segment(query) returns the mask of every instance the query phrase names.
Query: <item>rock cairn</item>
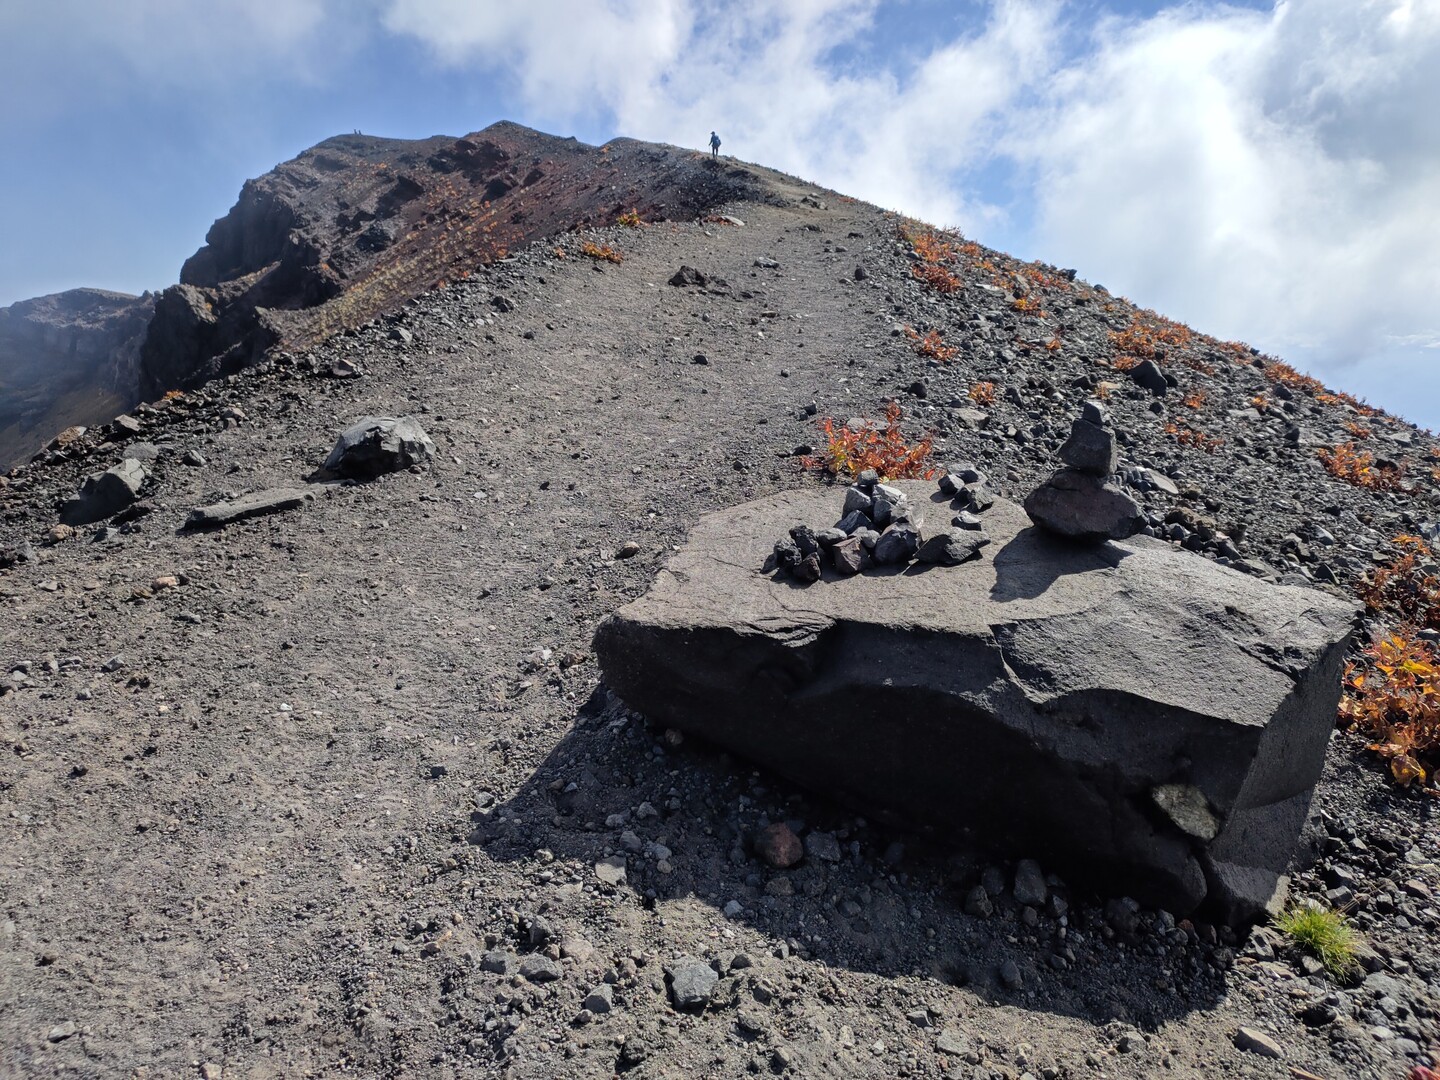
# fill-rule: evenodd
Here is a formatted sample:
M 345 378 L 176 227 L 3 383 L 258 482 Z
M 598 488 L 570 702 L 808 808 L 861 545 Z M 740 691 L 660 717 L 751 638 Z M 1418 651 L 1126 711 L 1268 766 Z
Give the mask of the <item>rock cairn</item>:
M 939 491 L 952 500 L 951 509 L 957 511 L 946 528 L 923 532 L 923 518 L 902 490 L 880 482 L 875 470 L 866 470 L 846 489 L 841 518 L 831 527 L 817 530 L 803 524 L 790 529 L 789 539 L 774 544 L 773 565 L 804 585 L 820 580 L 826 564 L 845 577 L 873 567 L 905 567 L 913 563 L 953 567 L 977 557 L 990 540 L 978 515 L 994 504 L 994 497 L 985 486 L 985 476 L 969 464 L 943 474 L 939 481 Z
M 1024 500 L 1024 510 L 1037 525 L 1057 535 L 1084 542 L 1125 539 L 1145 529 L 1146 521 L 1138 503 L 1108 480 L 1119 464 L 1115 436 L 1104 407 L 1098 400 L 1085 401 L 1081 416 L 1074 420 L 1070 435 L 1059 451 L 1062 466 Z

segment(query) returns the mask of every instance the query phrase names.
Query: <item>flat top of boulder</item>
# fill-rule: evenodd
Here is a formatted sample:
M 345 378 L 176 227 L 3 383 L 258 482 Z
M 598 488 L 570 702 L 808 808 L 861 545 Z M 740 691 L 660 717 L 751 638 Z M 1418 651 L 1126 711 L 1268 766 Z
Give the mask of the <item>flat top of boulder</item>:
M 994 639 L 1031 699 L 1038 702 L 1092 689 L 1105 689 L 1237 721 L 1268 714 L 1295 686 L 1291 673 L 1346 632 L 1358 612 L 1354 604 L 1315 589 L 1273 585 L 1145 536 L 1082 547 L 1045 534 L 1015 503 L 999 498 L 982 519 L 993 541 L 978 558 L 957 567 L 878 568 L 845 578 L 827 568 L 821 581 L 804 587 L 777 572 L 762 572 L 775 542 L 791 525 L 825 523 L 837 516 L 836 492 L 801 488 L 701 517 L 688 541 L 660 573 L 652 589 L 615 616 L 655 626 L 740 628 L 801 643 L 840 621 Z M 932 528 L 949 521 L 951 502 L 927 482 L 898 483 Z M 1168 672 L 1193 672 L 1197 664 L 1213 666 L 1215 678 L 1167 677 Z M 1044 664 L 1032 666 L 1025 658 L 1044 654 Z

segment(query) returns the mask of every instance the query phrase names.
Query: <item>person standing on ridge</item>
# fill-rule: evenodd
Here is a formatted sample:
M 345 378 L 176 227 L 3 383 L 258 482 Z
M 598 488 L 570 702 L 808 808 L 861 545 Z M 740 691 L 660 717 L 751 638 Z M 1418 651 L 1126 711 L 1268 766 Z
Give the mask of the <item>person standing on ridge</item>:
M 712 158 L 718 157 L 718 151 L 721 144 L 721 141 L 717 134 L 712 130 L 709 141 L 709 145 L 712 151 Z

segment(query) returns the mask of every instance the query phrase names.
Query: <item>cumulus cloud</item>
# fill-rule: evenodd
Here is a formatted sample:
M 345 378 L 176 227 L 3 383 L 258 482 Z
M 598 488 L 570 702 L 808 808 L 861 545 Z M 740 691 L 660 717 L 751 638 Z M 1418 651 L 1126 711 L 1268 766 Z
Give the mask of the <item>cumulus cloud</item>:
M 619 0 L 542 0 L 497 14 L 457 0 L 393 0 L 384 18 L 386 27 L 422 40 L 442 63 L 506 71 L 533 115 L 563 120 L 601 112 L 624 134 L 694 146 L 703 145 L 711 127 L 721 127 L 727 151 L 826 182 L 836 188 L 950 223 L 991 218 L 999 212 L 986 200 L 954 183 L 954 173 L 986 155 L 997 118 L 1056 61 L 1058 4 L 1049 0 L 996 0 L 986 19 L 901 67 L 864 67 L 836 62 L 836 53 L 872 35 L 888 6 L 875 0 L 670 0 L 636 4 Z
M 1294 0 L 1267 12 L 1182 8 L 1135 23 L 1112 22 L 1097 29 L 1093 50 L 1056 72 L 1043 104 L 1012 130 L 1003 149 L 1035 167 L 1033 245 L 1055 259 L 1079 265 L 1118 289 L 1224 336 L 1243 337 L 1332 371 L 1383 352 L 1440 344 L 1440 260 L 1425 255 L 1440 245 L 1440 139 L 1421 101 L 1436 103 L 1430 75 L 1440 63 L 1440 5 L 1429 0 Z
M 613 112 L 637 94 L 646 95 L 693 42 L 694 12 L 687 0 L 533 0 L 527 3 L 476 3 L 472 0 L 392 0 L 382 15 L 383 26 L 394 33 L 412 36 L 427 45 L 441 62 L 450 65 L 474 63 L 507 76 L 527 103 L 544 115 L 573 118 L 601 109 Z

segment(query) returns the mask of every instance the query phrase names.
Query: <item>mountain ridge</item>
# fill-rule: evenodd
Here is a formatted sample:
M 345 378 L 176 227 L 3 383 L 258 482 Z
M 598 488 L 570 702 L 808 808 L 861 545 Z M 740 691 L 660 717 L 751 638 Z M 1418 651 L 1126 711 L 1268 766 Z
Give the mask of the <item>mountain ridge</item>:
M 677 148 L 618 138 L 598 148 L 501 121 L 469 136 L 408 140 L 359 135 L 332 136 L 243 185 L 235 205 L 208 229 L 205 244 L 183 263 L 178 283 L 159 292 L 138 353 L 113 386 L 113 414 L 257 363 L 271 348 L 303 349 L 391 310 L 443 281 L 463 278 L 481 264 L 542 236 L 612 222 L 623 213 L 638 212 L 651 219 L 692 218 L 717 202 L 741 194 L 753 173 Z M 32 423 L 0 447 L 0 465 L 19 464 L 62 429 L 111 418 L 68 406 L 47 411 L 45 396 L 31 395 L 26 407 Z M 0 351 L 0 371 L 22 369 L 26 358 Z

